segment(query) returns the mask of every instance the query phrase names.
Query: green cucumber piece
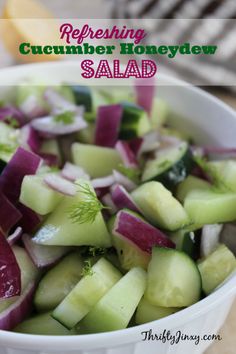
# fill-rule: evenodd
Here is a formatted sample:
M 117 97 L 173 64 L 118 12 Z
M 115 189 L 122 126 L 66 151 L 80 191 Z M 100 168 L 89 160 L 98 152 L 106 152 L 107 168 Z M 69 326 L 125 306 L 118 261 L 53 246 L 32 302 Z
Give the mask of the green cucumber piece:
M 124 270 L 129 270 L 133 268 L 134 267 L 140 267 L 146 269 L 151 258 L 149 254 L 143 251 L 137 246 L 129 241 L 113 235 L 112 237 L 114 246 L 116 248 L 118 256 L 121 266 Z
M 146 284 L 146 272 L 141 268 L 136 267 L 132 269 L 115 284 L 100 300 L 91 310 L 81 323 L 84 328 L 90 333 L 96 333 L 123 329 L 127 327 L 145 290 Z
M 58 143 L 56 139 L 48 139 L 44 141 L 43 142 L 40 150 L 40 154 L 41 153 L 51 154 L 54 155 L 58 157 L 58 161 L 59 165 L 61 161 L 60 151 Z
M 156 159 L 147 161 L 142 176 L 142 181 L 145 182 L 151 180 L 156 180 L 160 182 L 167 188 L 172 190 L 174 186 L 185 179 L 192 169 L 193 163 L 192 154 L 186 142 L 183 142 L 178 146 L 170 148 L 163 150 Z
M 57 321 L 52 318 L 50 313 L 44 313 L 46 314 L 41 314 L 28 319 L 24 321 L 20 324 L 14 329 L 14 332 L 29 334 L 42 335 L 70 335 L 75 334 L 63 326 Z
M 43 180 L 44 176 L 40 175 L 28 175 L 24 177 L 21 187 L 20 202 L 31 209 L 37 213 L 41 215 L 45 215 L 53 211 L 59 203 L 63 200 L 63 195 L 53 190 L 46 185 Z
M 95 124 L 93 123 L 88 123 L 88 126 L 85 128 L 77 132 L 79 133 L 75 134 L 77 135 L 77 139 L 80 143 L 87 144 L 92 144 L 94 143 L 95 129 Z
M 110 148 L 101 147 L 94 145 L 83 144 L 77 143 L 72 144 L 72 150 L 73 160 L 75 164 L 85 169 L 86 172 L 93 178 L 103 177 L 108 175 L 112 173 L 113 169 L 117 169 L 122 162 L 118 152 L 114 149 Z
M 169 108 L 166 102 L 163 100 L 159 98 L 154 97 L 154 98 L 151 111 L 150 113 L 150 117 L 151 125 L 153 130 L 158 130 L 166 123 L 169 113 Z
M 7 124 L 3 123 L 5 122 L 0 122 L 0 172 L 3 170 L 6 165 L 10 160 L 14 154 L 16 150 L 19 145 L 19 140 L 18 142 L 19 136 L 19 132 Z
M 236 260 L 234 255 L 224 244 L 220 244 L 215 250 L 215 251 L 205 258 L 199 261 L 198 266 L 202 279 L 202 286 L 203 290 L 207 295 L 211 293 L 217 287 L 235 270 L 236 266 Z
M 175 194 L 178 200 L 182 202 L 183 202 L 187 195 L 187 194 L 193 190 L 199 190 L 197 189 L 204 190 L 209 189 L 211 185 L 206 181 L 197 177 L 190 175 L 188 177 L 178 184 L 177 189 Z
M 133 103 L 127 102 L 123 102 L 121 103 L 123 110 L 122 120 L 121 124 L 120 133 L 120 138 L 124 140 L 127 140 L 142 136 L 149 132 L 151 129 L 150 121 L 147 112 L 142 108 Z
M 220 185 L 227 190 L 227 189 L 233 192 L 236 192 L 236 161 L 234 160 L 224 160 L 222 161 L 211 161 L 207 163 L 207 171 L 210 176 L 214 179 L 215 177 L 220 180 L 219 181 Z
M 135 319 L 136 324 L 142 324 L 154 321 L 168 316 L 180 310 L 180 308 L 168 307 L 155 306 L 150 303 L 145 299 L 141 299 L 136 312 Z
M 100 106 L 107 104 L 107 97 L 100 92 L 100 91 L 96 89 L 92 89 L 87 86 L 81 85 L 72 85 L 70 87 L 73 93 L 76 104 L 84 106 L 86 114 L 87 113 L 96 113 L 96 109 Z M 97 115 L 93 114 L 92 116 L 95 120 L 96 116 Z
M 36 308 L 39 312 L 52 310 L 59 305 L 61 301 L 65 298 L 82 277 L 82 271 L 84 262 L 78 253 L 75 252 L 68 255 L 64 258 L 55 266 L 46 273 L 41 280 L 37 288 L 34 299 L 34 303 Z
M 182 251 L 189 255 L 191 257 L 192 257 L 196 254 L 197 246 L 195 235 L 193 231 L 187 231 L 186 229 L 182 229 L 170 234 L 171 239 L 176 245 L 176 249 L 180 251 Z
M 210 189 L 208 190 L 194 190 L 189 193 L 186 197 L 184 203 L 184 207 L 190 218 L 194 224 L 198 224 L 202 225 L 207 224 L 212 224 L 224 222 L 231 221 L 235 220 L 236 214 L 236 193 L 227 192 L 225 193 L 215 191 Z
M 89 186 L 93 190 L 88 181 L 80 180 L 78 182 L 78 193 L 73 197 L 65 197 L 57 207 L 47 218 L 41 226 L 33 238 L 33 241 L 40 244 L 49 245 L 79 246 L 87 245 L 101 247 L 110 247 L 111 243 L 110 236 L 108 232 L 101 212 L 98 212 L 94 221 L 88 220 L 88 222 L 80 223 L 70 218 L 71 210 L 73 210 L 82 202 L 87 202 L 87 197 L 81 188 L 84 186 Z
M 200 299 L 201 291 L 201 277 L 197 266 L 189 256 L 182 252 L 172 249 L 154 247 L 152 253 L 152 257 L 148 267 L 148 277 L 147 288 L 144 296 L 147 301 L 156 306 L 171 307 L 186 307 L 195 303 Z
M 90 274 L 84 276 L 66 297 L 53 312 L 53 317 L 65 326 L 70 329 L 74 327 L 93 307 L 110 288 L 121 278 L 121 274 L 113 265 L 103 258 L 101 258 L 91 269 Z
M 186 212 L 183 207 L 178 200 L 174 198 L 170 191 L 167 189 L 160 183 L 156 181 L 151 181 L 153 182 L 148 182 L 140 186 L 135 190 L 131 194 L 135 202 L 138 206 L 144 216 L 152 223 L 165 229 L 172 231 L 179 229 L 190 223 L 189 218 Z

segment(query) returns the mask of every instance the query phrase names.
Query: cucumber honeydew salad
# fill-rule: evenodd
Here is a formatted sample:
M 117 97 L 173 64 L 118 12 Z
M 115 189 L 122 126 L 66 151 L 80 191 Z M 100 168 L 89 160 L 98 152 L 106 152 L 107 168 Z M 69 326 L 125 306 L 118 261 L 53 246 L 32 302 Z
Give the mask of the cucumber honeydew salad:
M 172 114 L 166 102 L 154 97 L 154 87 L 136 87 L 133 93 L 124 88 L 105 91 L 85 86 L 63 84 L 57 87 L 30 85 L 19 86 L 0 108 L 0 329 L 32 334 L 65 335 L 76 335 L 116 330 L 153 321 L 179 311 L 201 300 L 219 287 L 235 269 L 236 263 L 235 223 L 236 219 L 236 156 L 235 149 L 193 146 L 181 132 L 168 126 L 168 116 Z

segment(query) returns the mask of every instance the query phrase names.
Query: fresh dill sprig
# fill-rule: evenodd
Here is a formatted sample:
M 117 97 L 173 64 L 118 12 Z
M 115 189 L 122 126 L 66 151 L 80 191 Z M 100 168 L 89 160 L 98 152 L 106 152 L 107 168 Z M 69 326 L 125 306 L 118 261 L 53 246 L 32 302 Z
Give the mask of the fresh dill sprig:
M 79 201 L 75 204 L 69 209 L 69 217 L 73 223 L 83 224 L 84 223 L 93 223 L 95 220 L 98 213 L 103 209 L 109 209 L 109 207 L 104 206 L 99 200 L 96 195 L 95 193 L 89 185 L 90 184 L 86 183 L 81 184 L 77 183 L 77 184 L 79 188 L 78 192 L 82 193 L 83 195 L 83 199 Z
M 137 168 L 132 168 L 125 166 L 122 164 L 121 163 L 118 167 L 118 171 L 120 172 L 127 177 L 136 183 L 138 183 L 140 178 L 140 170 Z
M 93 258 L 94 257 L 98 255 L 101 255 L 106 253 L 106 249 L 101 247 L 90 246 L 88 250 L 89 256 L 90 254 Z
M 4 153 L 9 154 L 13 153 L 15 150 L 15 146 L 4 143 L 0 143 L 0 153 Z
M 85 260 L 84 263 L 85 263 L 81 273 L 82 276 L 92 276 L 94 273 L 93 268 L 92 270 L 91 260 Z
M 74 112 L 70 111 L 67 111 L 60 113 L 54 116 L 53 118 L 54 122 L 59 123 L 63 123 L 64 125 L 68 125 L 73 123 L 74 122 L 75 114 Z

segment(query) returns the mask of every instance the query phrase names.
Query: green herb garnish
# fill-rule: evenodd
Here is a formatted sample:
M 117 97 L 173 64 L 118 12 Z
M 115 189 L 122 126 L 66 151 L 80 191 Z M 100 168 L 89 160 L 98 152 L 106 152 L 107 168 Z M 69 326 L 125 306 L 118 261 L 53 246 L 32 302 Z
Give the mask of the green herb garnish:
M 118 167 L 118 171 L 120 172 L 127 177 L 136 183 L 139 183 L 140 175 L 140 170 L 137 168 L 133 168 L 127 167 L 121 164 Z
M 88 254 L 92 256 L 93 257 L 98 256 L 96 255 L 101 255 L 106 253 L 106 249 L 101 247 L 90 246 L 88 250 Z
M 60 113 L 58 114 L 53 117 L 54 122 L 59 123 L 63 123 L 64 125 L 68 125 L 73 123 L 74 121 L 75 116 L 75 112 L 70 111 L 66 111 L 62 113 Z
M 4 118 L 4 122 L 6 122 L 10 127 L 15 128 L 19 128 L 19 123 L 13 116 L 9 115 Z
M 81 275 L 84 276 L 92 276 L 94 273 L 93 268 L 92 270 L 91 260 L 85 260 L 84 264 L 85 262 L 85 264 L 82 270 Z
M 98 213 L 103 209 L 109 209 L 109 207 L 104 206 L 99 200 L 96 195 L 95 193 L 89 185 L 90 184 L 84 183 L 86 184 L 82 184 L 76 183 L 80 187 L 79 188 L 78 192 L 82 193 L 84 197 L 82 200 L 78 201 L 78 203 L 72 206 L 69 210 L 69 218 L 73 221 L 71 222 L 81 224 L 86 223 L 93 223 L 95 220 Z

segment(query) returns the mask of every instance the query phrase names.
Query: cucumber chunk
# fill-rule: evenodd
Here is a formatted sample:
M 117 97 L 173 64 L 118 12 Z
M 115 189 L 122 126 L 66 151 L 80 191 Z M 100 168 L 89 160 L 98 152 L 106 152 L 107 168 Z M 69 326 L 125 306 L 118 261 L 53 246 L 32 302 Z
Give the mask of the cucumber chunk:
M 40 153 L 47 154 L 55 155 L 57 157 L 58 163 L 59 165 L 61 161 L 61 156 L 60 152 L 59 145 L 56 139 L 46 139 L 42 144 L 40 151 Z
M 14 332 L 24 333 L 26 334 L 47 335 L 72 335 L 73 333 L 63 326 L 57 321 L 52 318 L 50 313 L 46 313 L 44 314 L 38 315 L 28 319 L 24 321 L 20 324 L 14 329 Z
M 189 256 L 182 252 L 176 250 L 164 248 L 158 248 L 153 248 L 152 257 L 148 267 L 148 277 L 147 288 L 144 296 L 147 301 L 156 306 L 173 307 L 186 307 L 195 303 L 200 299 L 201 289 L 201 277 L 197 266 Z
M 171 239 L 176 245 L 176 249 L 180 251 L 187 253 L 192 259 L 197 252 L 198 248 L 198 246 L 195 235 L 193 231 L 187 231 L 186 229 L 182 229 L 175 232 L 171 233 L 170 232 Z
M 74 327 L 93 307 L 110 288 L 121 278 L 121 274 L 113 265 L 103 258 L 101 258 L 91 269 L 91 273 L 83 277 L 73 289 L 54 311 L 53 313 L 53 317 L 65 326 L 70 329 Z
M 151 111 L 150 113 L 150 117 L 151 125 L 153 130 L 157 130 L 163 125 L 166 123 L 169 113 L 169 108 L 166 102 L 163 100 L 159 98 L 154 97 L 154 98 Z
M 202 279 L 202 287 L 205 294 L 209 294 L 218 286 L 235 270 L 236 266 L 236 260 L 233 254 L 225 245 L 221 244 L 216 249 L 216 250 L 207 257 L 199 261 L 198 266 Z
M 164 317 L 168 316 L 180 310 L 180 308 L 168 307 L 155 306 L 151 304 L 145 299 L 143 297 L 140 302 L 137 309 L 135 317 L 135 320 L 136 324 L 142 324 L 157 320 Z
M 115 284 L 101 299 L 91 310 L 81 323 L 84 328 L 90 333 L 104 332 L 122 329 L 127 327 L 145 290 L 146 282 L 146 272 L 141 268 L 136 267 L 132 269 Z
M 31 209 L 37 213 L 41 215 L 45 215 L 53 211 L 59 203 L 63 199 L 63 195 L 53 190 L 46 185 L 43 180 L 44 176 L 36 175 L 28 175 L 24 177 L 21 187 L 20 202 Z
M 194 190 L 199 190 L 197 189 L 204 190 L 209 189 L 211 185 L 206 181 L 197 177 L 190 175 L 187 178 L 178 184 L 177 189 L 175 194 L 177 199 L 181 202 L 184 202 L 185 197 L 186 199 L 187 194 Z
M 17 130 L 16 130 L 7 124 L 3 122 L 0 121 L 0 143 L 1 147 L 0 152 L 0 173 L 4 168 L 11 158 L 19 145 L 19 143 L 18 138 L 19 138 Z
M 211 161 L 207 163 L 208 169 L 208 173 L 214 180 L 214 178 L 219 179 L 220 185 L 227 190 L 228 189 L 233 192 L 236 192 L 236 161 L 234 160 L 224 160 L 222 161 Z
M 103 177 L 108 175 L 112 173 L 113 169 L 117 169 L 122 162 L 120 157 L 118 153 L 115 149 L 102 147 L 91 145 L 86 144 L 74 143 L 72 146 L 72 150 L 73 160 L 75 164 L 85 169 L 88 174 L 93 178 Z
M 149 132 L 151 128 L 150 121 L 148 117 L 147 112 L 142 108 L 133 103 L 129 102 L 123 102 L 121 103 L 123 110 L 122 120 L 121 124 L 120 133 L 119 135 L 120 139 L 127 140 L 142 136 Z
M 71 209 L 74 209 L 81 201 L 87 202 L 86 196 L 81 189 L 82 185 L 90 186 L 88 181 L 83 181 L 79 181 L 77 196 L 71 197 L 65 197 L 61 203 L 57 207 L 48 217 L 41 226 L 33 238 L 33 241 L 40 244 L 49 245 L 79 246 L 83 245 L 87 245 L 101 247 L 110 247 L 111 243 L 110 236 L 108 232 L 101 212 L 98 212 L 93 222 L 90 221 L 82 223 L 77 222 L 70 218 Z
M 142 212 L 145 217 L 152 223 L 165 229 L 173 231 L 181 228 L 190 223 L 187 213 L 177 199 L 174 198 L 170 191 L 165 188 L 162 184 L 156 181 L 151 181 L 153 182 L 148 182 L 142 185 L 132 192 L 131 194 L 139 208 Z
M 36 307 L 39 312 L 53 310 L 68 294 L 78 282 L 82 276 L 83 262 L 81 258 L 78 253 L 75 252 L 70 254 L 63 259 L 54 267 L 47 272 L 41 280 L 37 288 L 34 299 L 34 303 Z
M 190 172 L 193 166 L 193 162 L 192 155 L 186 142 L 183 142 L 177 146 L 166 149 L 159 153 L 158 157 L 156 159 L 147 161 L 142 176 L 142 181 L 145 182 L 151 180 L 157 180 L 161 182 L 166 188 L 171 189 L 177 184 L 185 179 Z
M 184 203 L 184 207 L 189 216 L 193 223 L 203 225 L 208 224 L 212 224 L 230 221 L 235 220 L 236 216 L 236 193 L 226 192 L 226 193 L 214 191 L 210 189 L 208 190 L 194 190 L 189 193 L 186 197 Z

